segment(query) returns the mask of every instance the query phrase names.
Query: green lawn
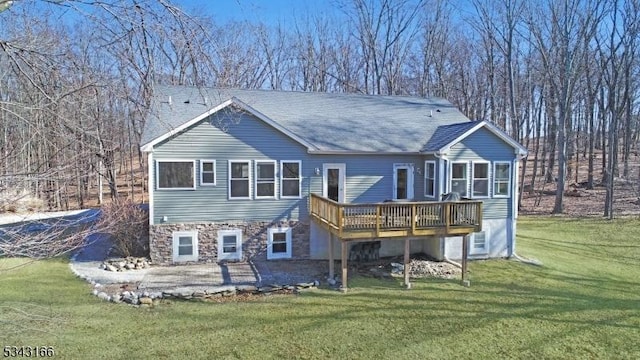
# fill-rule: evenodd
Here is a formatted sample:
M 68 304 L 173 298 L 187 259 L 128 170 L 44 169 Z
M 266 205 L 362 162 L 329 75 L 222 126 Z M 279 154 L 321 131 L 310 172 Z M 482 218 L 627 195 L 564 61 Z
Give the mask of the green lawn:
M 519 223 L 518 252 L 524 256 L 537 258 L 545 264 L 541 267 L 503 260 L 473 262 L 470 266 L 471 288 L 463 288 L 458 281 L 432 280 L 415 281 L 413 290 L 404 290 L 400 282 L 353 278 L 348 295 L 326 290 L 309 291 L 299 296 L 278 296 L 263 298 L 256 302 L 216 304 L 172 302 L 148 310 L 102 302 L 90 294 L 88 285 L 72 276 L 64 260 L 41 261 L 11 270 L 20 260 L 10 259 L 0 260 L 0 345 L 54 346 L 57 358 L 126 359 L 149 358 L 231 358 L 413 359 L 472 358 L 476 359 L 521 358 L 629 359 L 640 358 L 640 222 L 636 220 L 616 220 L 548 218 L 522 218 Z

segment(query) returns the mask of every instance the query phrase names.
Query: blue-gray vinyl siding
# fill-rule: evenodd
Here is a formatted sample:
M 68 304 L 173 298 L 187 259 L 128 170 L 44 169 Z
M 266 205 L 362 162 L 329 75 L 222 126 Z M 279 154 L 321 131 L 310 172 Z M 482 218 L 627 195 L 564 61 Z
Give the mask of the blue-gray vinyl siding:
M 490 131 L 485 128 L 481 128 L 464 139 L 460 142 L 452 146 L 447 156 L 450 162 L 468 162 L 469 176 L 471 176 L 471 164 L 475 161 L 489 161 L 489 187 L 490 197 L 478 199 L 483 201 L 483 217 L 486 219 L 497 219 L 510 218 L 513 213 L 513 204 L 511 196 L 507 198 L 497 198 L 493 197 L 493 179 L 494 181 L 493 166 L 494 162 L 511 162 L 513 167 L 513 161 L 515 157 L 515 149 L 501 139 Z M 469 185 L 467 190 L 470 194 L 472 179 L 470 178 Z M 449 181 L 450 174 L 447 174 L 447 181 Z M 510 175 L 513 177 L 513 168 Z M 512 177 L 511 181 L 513 185 L 514 180 Z
M 417 155 L 386 155 L 373 154 L 369 155 L 313 155 L 309 158 L 310 163 L 309 167 L 313 169 L 322 169 L 324 163 L 344 163 L 346 168 L 345 193 L 345 201 L 349 203 L 374 203 L 392 199 L 394 183 L 394 164 L 413 164 L 414 170 L 414 200 L 424 200 L 424 179 L 423 175 L 425 157 Z M 322 175 L 312 177 L 310 191 L 317 194 L 322 194 L 323 188 Z M 420 174 L 418 174 L 418 168 L 420 168 Z
M 310 164 L 306 148 L 274 128 L 261 121 L 243 113 L 237 113 L 229 115 L 216 114 L 154 147 L 153 160 L 173 159 L 196 160 L 196 178 L 197 184 L 195 190 L 158 190 L 154 180 L 154 223 L 162 223 L 163 216 L 167 217 L 166 223 L 237 221 L 249 220 L 256 221 L 295 220 L 306 217 L 308 213 L 308 199 L 304 194 L 309 187 L 313 169 Z M 228 199 L 228 174 L 229 160 L 250 160 L 252 176 L 250 184 L 252 191 L 255 191 L 255 160 L 277 160 L 276 171 L 279 172 L 280 160 L 300 160 L 302 176 L 302 199 L 254 199 L 248 200 Z M 199 160 L 216 160 L 216 186 L 200 186 L 199 179 Z M 276 176 L 276 193 L 279 189 L 279 177 Z
M 152 177 L 154 184 L 154 223 L 187 223 L 233 221 L 258 221 L 303 220 L 308 217 L 308 193 L 323 194 L 322 168 L 324 163 L 344 163 L 346 168 L 345 201 L 355 203 L 381 202 L 393 198 L 393 176 L 394 164 L 414 164 L 414 200 L 424 200 L 424 160 L 435 160 L 432 156 L 410 155 L 325 155 L 309 154 L 304 146 L 260 120 L 246 114 L 227 115 L 215 115 L 170 138 L 154 147 Z M 228 172 L 229 160 L 249 160 L 251 164 L 251 190 L 255 193 L 255 160 L 276 160 L 278 172 L 281 160 L 300 160 L 302 164 L 301 199 L 228 199 Z M 157 160 L 196 160 L 196 188 L 187 190 L 157 189 L 155 174 Z M 216 186 L 200 186 L 200 160 L 216 160 Z M 279 173 L 276 177 L 276 194 L 279 194 Z M 316 169 L 321 173 L 317 176 Z

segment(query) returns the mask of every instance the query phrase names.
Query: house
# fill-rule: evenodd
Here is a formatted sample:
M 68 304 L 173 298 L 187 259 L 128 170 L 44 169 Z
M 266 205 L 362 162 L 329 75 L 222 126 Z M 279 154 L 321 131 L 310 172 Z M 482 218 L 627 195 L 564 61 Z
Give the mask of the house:
M 157 86 L 142 138 L 142 151 L 148 155 L 149 176 L 150 244 L 152 261 L 163 264 L 257 259 L 331 259 L 335 256 L 373 257 L 423 252 L 438 258 L 460 259 L 463 255 L 463 236 L 469 240 L 468 257 L 473 258 L 509 257 L 514 253 L 517 212 L 517 182 L 519 161 L 528 153 L 523 147 L 489 122 L 469 120 L 448 101 L 437 98 L 199 88 L 180 86 Z M 443 195 L 454 192 L 471 201 L 445 203 L 440 201 Z M 333 244 L 341 239 L 342 249 Z

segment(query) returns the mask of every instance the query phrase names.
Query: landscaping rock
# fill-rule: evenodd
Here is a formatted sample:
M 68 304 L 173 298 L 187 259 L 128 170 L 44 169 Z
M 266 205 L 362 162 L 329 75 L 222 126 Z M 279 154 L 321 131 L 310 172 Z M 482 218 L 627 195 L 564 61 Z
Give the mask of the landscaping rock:
M 104 264 L 104 268 L 105 270 L 114 272 L 118 271 L 118 268 L 110 264 Z
M 153 300 L 151 298 L 147 297 L 142 297 L 139 299 L 139 303 L 143 305 L 151 305 L 153 304 Z
M 143 258 L 128 257 L 123 259 L 121 258 L 117 258 L 105 260 L 102 264 L 99 265 L 99 268 L 108 271 L 119 271 L 138 270 L 143 269 L 148 267 L 150 260 Z
M 97 295 L 98 298 L 102 300 L 109 301 L 111 300 L 111 296 L 104 292 L 99 292 Z
M 253 285 L 240 285 L 236 287 L 237 291 L 243 293 L 253 293 L 257 291 L 257 287 Z

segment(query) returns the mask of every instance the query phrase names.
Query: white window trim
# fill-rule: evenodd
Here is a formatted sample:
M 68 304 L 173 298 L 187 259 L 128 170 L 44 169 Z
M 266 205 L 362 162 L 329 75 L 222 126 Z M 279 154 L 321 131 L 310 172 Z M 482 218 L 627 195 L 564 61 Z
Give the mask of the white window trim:
M 435 199 L 437 197 L 436 188 L 436 183 L 437 179 L 436 174 L 436 161 L 425 161 L 424 170 L 424 194 L 425 198 Z M 429 164 L 433 165 L 433 187 L 432 189 L 433 195 L 431 195 L 427 194 L 427 167 Z
M 244 160 L 238 159 L 240 160 L 228 160 L 228 177 L 227 181 L 228 193 L 228 200 L 243 200 L 252 199 L 252 171 L 251 160 Z M 232 197 L 231 192 L 232 170 L 232 163 L 244 163 L 248 164 L 248 182 L 247 187 L 248 185 L 248 197 Z
M 278 173 L 277 162 L 274 160 L 254 160 L 254 189 L 255 199 L 276 199 L 277 193 Z M 269 196 L 258 196 L 258 175 L 259 177 L 258 167 L 259 164 L 273 164 L 274 174 L 273 183 L 274 187 L 273 194 Z
M 280 188 L 280 199 L 298 199 L 302 198 L 302 179 L 303 181 L 302 172 L 302 160 L 281 160 L 280 163 L 279 182 Z M 283 195 L 282 191 L 284 187 L 283 186 L 283 181 L 288 180 L 293 180 L 293 178 L 284 178 L 283 169 L 285 163 L 298 163 L 299 174 L 298 175 L 298 196 L 287 196 Z
M 192 190 L 196 189 L 196 173 L 195 175 L 196 167 L 196 160 L 180 159 L 165 159 L 159 160 L 155 160 L 156 164 L 155 169 L 156 175 L 155 173 L 156 183 L 156 190 L 166 191 L 166 190 L 170 191 L 177 190 Z M 168 188 L 161 188 L 159 181 L 160 170 L 159 172 L 160 163 L 169 163 L 172 162 L 192 163 L 192 172 L 193 183 L 192 187 Z
M 216 168 L 216 160 L 205 159 L 201 159 L 203 160 L 200 160 L 200 186 L 216 186 L 218 178 Z M 212 163 L 213 165 L 213 175 L 214 179 L 213 183 L 205 183 L 203 180 L 203 169 L 204 163 Z
M 469 256 L 478 257 L 488 256 L 490 251 L 490 234 L 489 229 L 485 227 L 481 232 L 477 233 L 472 233 L 469 240 L 470 241 L 469 248 Z M 477 251 L 474 246 L 475 238 L 479 233 L 483 233 L 485 238 L 485 244 L 484 249 Z
M 173 262 L 198 261 L 198 232 L 196 229 L 191 231 L 176 231 L 172 233 L 172 247 L 173 251 L 172 256 Z M 192 238 L 193 253 L 190 255 L 179 255 L 179 238 L 184 236 L 188 236 Z
M 497 161 L 493 163 L 493 175 L 491 185 L 492 185 L 493 195 L 494 198 L 508 198 L 511 196 L 512 178 L 512 168 L 513 164 L 508 161 Z M 496 183 L 495 174 L 497 174 L 496 169 L 497 165 L 509 165 L 508 175 L 509 174 L 508 180 L 507 193 L 506 195 L 502 194 L 496 194 Z
M 242 260 L 242 229 L 228 229 L 226 230 L 218 230 L 217 235 L 218 235 L 217 242 L 218 247 L 217 256 L 217 261 L 228 260 Z M 223 253 L 223 240 L 224 236 L 228 236 L 230 235 L 236 236 L 236 247 L 237 251 L 235 253 L 227 254 Z
M 395 163 L 393 166 L 393 190 L 392 188 L 393 196 L 393 200 L 414 200 L 414 163 Z M 398 199 L 397 194 L 397 169 L 407 169 L 407 199 Z
M 488 161 L 473 161 L 471 164 L 471 171 L 470 182 L 471 192 L 469 198 L 489 198 L 491 194 L 491 178 L 492 180 L 491 173 L 491 163 Z M 487 194 L 485 195 L 476 196 L 474 193 L 474 189 L 475 183 L 474 185 L 475 175 L 475 164 L 485 164 L 487 167 Z
M 453 169 L 454 165 L 461 164 L 465 165 L 466 169 L 465 174 L 466 172 L 466 180 L 467 184 L 465 188 L 466 194 L 460 194 L 461 197 L 469 197 L 469 184 L 470 178 L 469 163 L 466 161 L 452 161 L 450 162 L 449 171 L 449 192 L 453 191 L 452 181 L 453 183 Z
M 267 254 L 267 259 L 283 259 L 292 257 L 292 233 L 291 228 L 287 227 L 276 227 L 268 229 Z M 273 235 L 277 233 L 286 233 L 286 243 L 287 251 L 284 253 L 273 253 Z

